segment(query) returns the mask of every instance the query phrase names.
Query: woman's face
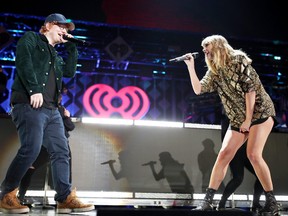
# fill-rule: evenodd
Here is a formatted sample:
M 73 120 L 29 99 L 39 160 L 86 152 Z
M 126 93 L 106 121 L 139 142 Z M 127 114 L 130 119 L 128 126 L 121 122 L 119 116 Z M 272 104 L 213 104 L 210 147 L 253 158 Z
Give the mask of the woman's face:
M 206 57 L 211 60 L 212 58 L 212 51 L 211 53 L 212 49 L 212 44 L 210 43 L 205 43 L 203 46 L 203 50 L 202 50 Z

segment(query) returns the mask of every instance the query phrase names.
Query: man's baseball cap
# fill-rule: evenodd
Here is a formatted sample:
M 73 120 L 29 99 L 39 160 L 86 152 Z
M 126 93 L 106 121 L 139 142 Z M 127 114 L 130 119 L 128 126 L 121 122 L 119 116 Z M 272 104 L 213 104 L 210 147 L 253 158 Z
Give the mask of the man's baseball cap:
M 57 22 L 57 23 L 66 25 L 69 30 L 72 31 L 76 28 L 75 27 L 74 23 L 66 19 L 63 15 L 58 13 L 53 13 L 55 14 L 50 14 L 50 15 L 46 17 L 44 25 L 45 24 L 49 22 Z

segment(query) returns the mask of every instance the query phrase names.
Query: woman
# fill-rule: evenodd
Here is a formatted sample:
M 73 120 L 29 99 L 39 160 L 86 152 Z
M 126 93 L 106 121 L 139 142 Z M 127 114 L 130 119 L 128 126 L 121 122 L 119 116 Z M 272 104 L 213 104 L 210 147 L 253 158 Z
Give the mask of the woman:
M 226 133 L 222 145 L 211 174 L 209 185 L 206 191 L 206 195 L 201 205 L 196 208 L 198 210 L 213 210 L 212 202 L 215 193 L 226 174 L 230 162 L 237 151 L 247 139 L 247 155 L 263 187 L 266 198 L 266 203 L 261 213 L 266 213 L 277 214 L 278 210 L 278 206 L 273 191 L 273 186 L 270 171 L 262 156 L 263 149 L 274 124 L 275 109 L 271 99 L 265 90 L 255 70 L 251 65 L 252 61 L 243 51 L 233 49 L 222 35 L 214 35 L 206 37 L 202 42 L 202 45 L 208 70 L 200 82 L 195 71 L 193 54 L 185 54 L 186 59 L 185 62 L 188 68 L 189 73 L 193 89 L 196 95 L 204 93 L 217 91 L 220 97 L 230 122 L 229 128 Z
M 247 151 L 247 140 L 238 150 L 233 158 L 230 162 L 229 165 L 232 176 L 232 178 L 227 184 L 224 190 L 220 201 L 219 201 L 217 209 L 220 210 L 224 210 L 227 200 L 230 196 L 239 187 L 243 181 L 244 177 L 244 169 L 246 168 L 250 173 L 256 177 L 256 179 L 254 185 L 253 199 L 252 206 L 251 210 L 254 212 L 260 212 L 263 207 L 261 206 L 260 201 L 261 194 L 263 193 L 263 188 L 257 176 L 253 167 L 248 158 L 246 153 Z M 227 130 L 229 126 L 229 120 L 225 114 L 222 115 L 221 124 L 221 140 L 223 141 Z

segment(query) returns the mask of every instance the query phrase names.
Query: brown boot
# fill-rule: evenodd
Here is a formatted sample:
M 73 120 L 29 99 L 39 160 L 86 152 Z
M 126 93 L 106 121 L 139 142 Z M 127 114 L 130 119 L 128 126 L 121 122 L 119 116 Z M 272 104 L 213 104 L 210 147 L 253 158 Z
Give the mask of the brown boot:
M 58 202 L 57 204 L 57 208 L 56 212 L 60 214 L 65 214 L 73 212 L 83 212 L 90 211 L 95 209 L 94 205 L 90 204 L 83 204 L 76 195 L 76 189 L 73 189 L 64 202 Z
M 4 195 L 2 199 L 0 201 L 0 209 L 3 213 L 12 214 L 17 214 L 28 213 L 30 209 L 27 206 L 21 205 L 16 195 L 18 188 L 17 188 L 11 192 L 8 193 Z

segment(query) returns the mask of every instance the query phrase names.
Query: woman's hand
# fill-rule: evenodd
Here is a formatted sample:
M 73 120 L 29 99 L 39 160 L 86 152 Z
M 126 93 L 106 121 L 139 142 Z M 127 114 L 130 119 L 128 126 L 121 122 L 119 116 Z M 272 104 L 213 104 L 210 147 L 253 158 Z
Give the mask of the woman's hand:
M 194 66 L 194 58 L 192 54 L 193 53 L 188 53 L 184 55 L 186 57 L 186 61 L 185 59 L 184 61 L 188 67 L 191 66 L 195 67 Z
M 240 132 L 243 133 L 249 133 L 251 122 L 250 120 L 246 120 L 241 124 L 240 128 Z

